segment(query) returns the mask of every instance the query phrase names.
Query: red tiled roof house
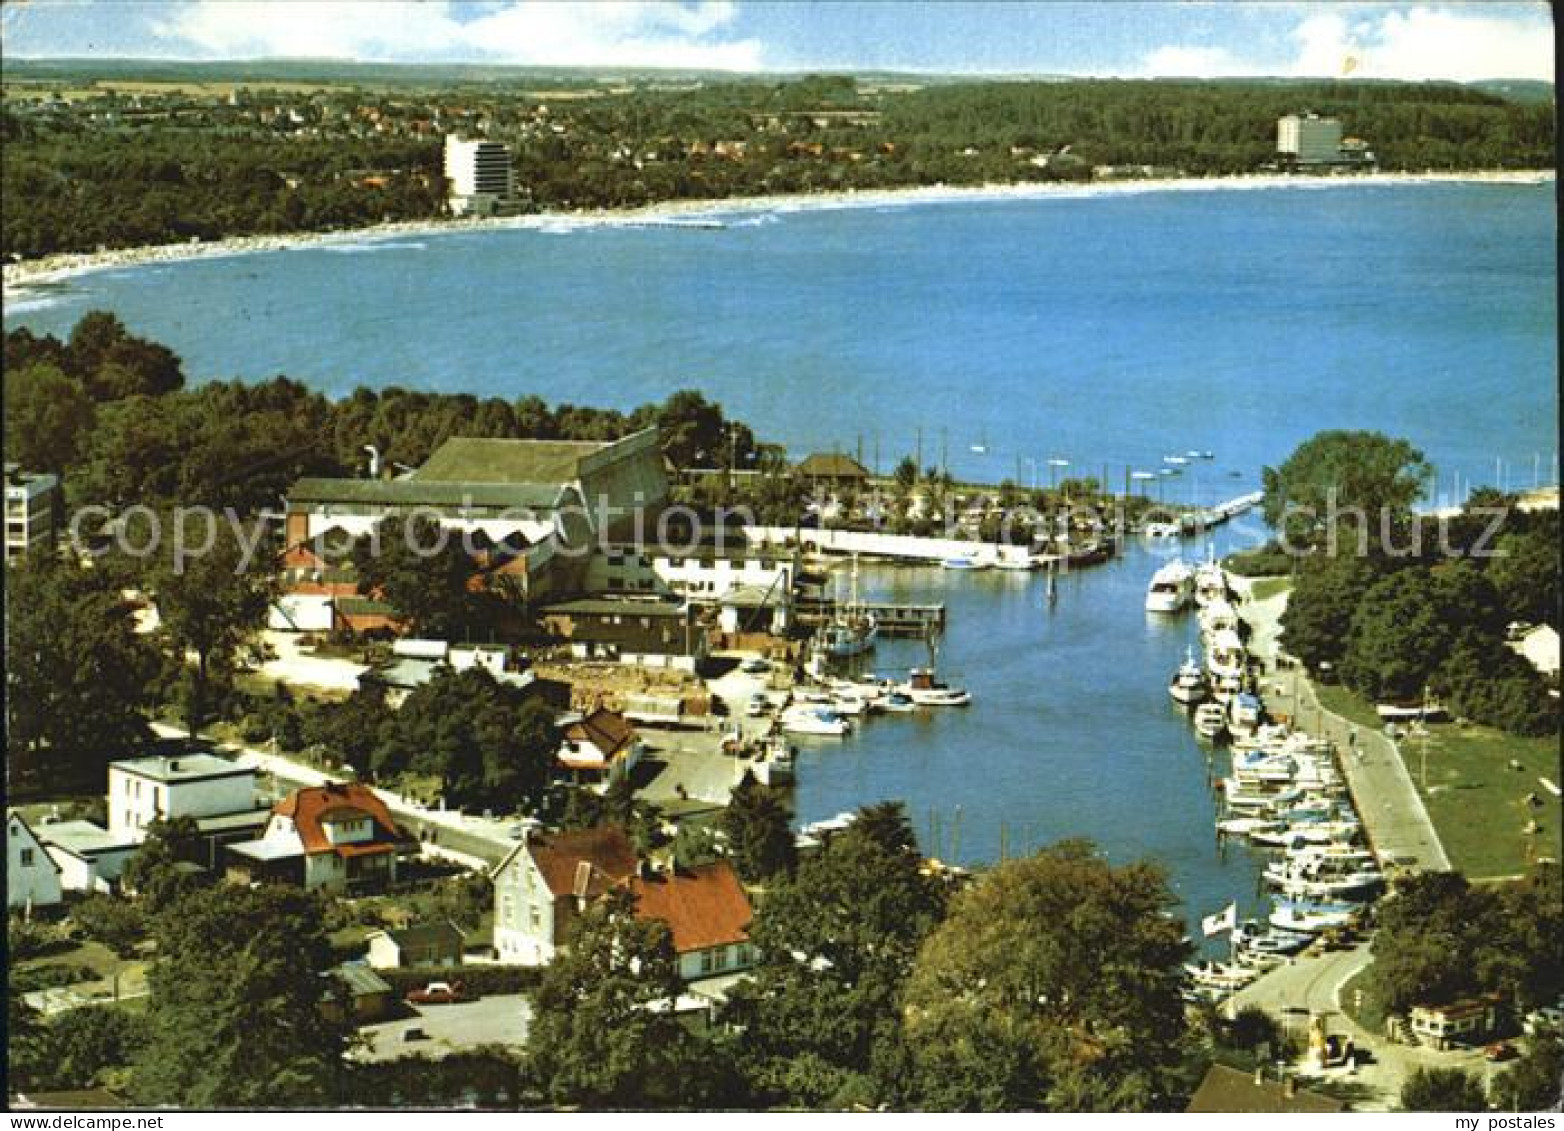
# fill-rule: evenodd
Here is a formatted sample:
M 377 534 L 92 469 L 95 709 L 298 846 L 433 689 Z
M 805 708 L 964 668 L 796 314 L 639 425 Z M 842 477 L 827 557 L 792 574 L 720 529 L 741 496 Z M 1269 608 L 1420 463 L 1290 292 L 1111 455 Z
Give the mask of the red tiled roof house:
M 530 834 L 491 871 L 495 896 L 494 945 L 499 962 L 545 966 L 562 949 L 576 915 L 613 889 L 631 892 L 639 917 L 667 922 L 679 960 L 680 975 L 688 981 L 739 971 L 751 965 L 754 957 L 747 934 L 753 910 L 734 871 L 725 860 L 688 869 L 659 870 L 640 865 L 625 831 L 612 825 L 588 830 Z
M 385 803 L 366 786 L 358 783 L 343 783 L 299 790 L 276 805 L 260 839 L 228 845 L 228 877 L 241 882 L 278 882 L 339 893 L 375 890 L 396 879 L 397 856 L 416 849 L 416 842 L 396 826 Z
M 577 784 L 604 788 L 630 772 L 639 760 L 640 744 L 635 731 L 622 714 L 600 707 L 583 717 L 564 725 L 556 760 L 563 774 Z

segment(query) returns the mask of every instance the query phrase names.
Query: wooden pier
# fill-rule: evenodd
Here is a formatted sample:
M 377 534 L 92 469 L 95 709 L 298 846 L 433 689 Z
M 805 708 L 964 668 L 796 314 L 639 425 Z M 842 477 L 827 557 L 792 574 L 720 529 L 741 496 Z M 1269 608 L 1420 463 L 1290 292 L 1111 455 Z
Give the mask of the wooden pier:
M 916 638 L 943 633 L 946 623 L 946 609 L 944 603 L 928 604 L 903 604 L 880 602 L 860 602 L 855 608 L 874 616 L 879 634 L 891 637 L 911 637 Z M 797 623 L 813 629 L 831 618 L 833 606 L 827 602 L 808 601 L 799 603 L 795 608 Z

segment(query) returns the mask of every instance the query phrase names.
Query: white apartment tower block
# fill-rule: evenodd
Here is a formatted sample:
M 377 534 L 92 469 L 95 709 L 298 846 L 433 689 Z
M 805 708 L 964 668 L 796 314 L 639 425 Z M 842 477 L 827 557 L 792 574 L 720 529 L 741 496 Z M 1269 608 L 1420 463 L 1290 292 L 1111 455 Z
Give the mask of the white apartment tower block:
M 514 170 L 510 148 L 498 142 L 448 135 L 445 140 L 444 169 L 450 188 L 449 204 L 454 215 L 490 215 L 512 202 L 515 191 Z
M 1278 120 L 1277 149 L 1279 154 L 1293 157 L 1301 165 L 1338 163 L 1342 156 L 1342 127 L 1339 120 L 1310 113 L 1301 115 L 1295 114 L 1283 116 Z

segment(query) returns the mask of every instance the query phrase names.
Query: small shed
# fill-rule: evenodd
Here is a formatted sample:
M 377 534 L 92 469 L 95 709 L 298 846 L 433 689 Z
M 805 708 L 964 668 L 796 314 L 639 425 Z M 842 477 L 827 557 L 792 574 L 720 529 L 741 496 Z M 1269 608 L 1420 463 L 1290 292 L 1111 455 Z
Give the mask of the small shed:
M 422 966 L 453 967 L 462 965 L 465 940 L 465 934 L 449 921 L 378 931 L 368 936 L 368 963 L 376 969 Z
M 326 974 L 332 983 L 322 996 L 321 1009 L 328 1018 L 361 1024 L 377 1021 L 390 1016 L 395 1004 L 395 994 L 390 984 L 367 965 L 360 962 L 342 963 Z
M 1492 1033 L 1496 1023 L 1499 998 L 1493 994 L 1444 1004 L 1412 1006 L 1409 1017 L 1410 1029 L 1417 1043 L 1440 1050 L 1481 1043 Z

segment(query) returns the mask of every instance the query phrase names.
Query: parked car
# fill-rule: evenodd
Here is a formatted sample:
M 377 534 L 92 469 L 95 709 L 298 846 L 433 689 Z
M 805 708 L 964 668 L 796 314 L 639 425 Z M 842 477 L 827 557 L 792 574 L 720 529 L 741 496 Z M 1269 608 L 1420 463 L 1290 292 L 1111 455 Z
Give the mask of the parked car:
M 1484 1050 L 1484 1056 L 1486 1060 L 1497 1063 L 1507 1061 L 1517 1057 L 1518 1053 L 1514 1046 L 1507 1042 L 1499 1042 L 1488 1045 Z
M 462 982 L 454 982 L 432 981 L 421 989 L 412 990 L 406 996 L 406 1000 L 412 1004 L 429 1005 L 460 1003 L 473 1000 L 473 996 L 468 994 Z

